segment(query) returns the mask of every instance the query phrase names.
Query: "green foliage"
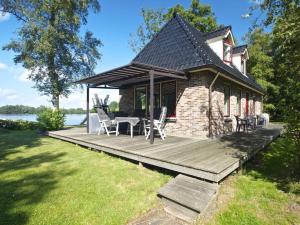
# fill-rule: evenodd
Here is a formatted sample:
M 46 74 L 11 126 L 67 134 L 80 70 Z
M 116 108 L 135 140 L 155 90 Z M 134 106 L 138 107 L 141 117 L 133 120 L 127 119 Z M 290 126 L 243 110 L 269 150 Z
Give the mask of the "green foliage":
M 211 220 L 209 224 L 237 224 L 247 224 L 251 225 L 256 224 L 299 224 L 300 220 L 300 177 L 299 168 L 300 164 L 295 156 L 299 147 L 288 138 L 285 137 L 276 139 L 265 151 L 259 152 L 252 161 L 245 165 L 243 173 L 230 178 L 221 185 L 218 197 L 222 202 L 219 203 L 224 205 L 224 200 L 228 199 L 228 195 L 235 194 L 229 202 L 225 202 L 223 209 Z
M 264 110 L 271 115 L 272 119 L 276 119 L 276 114 L 277 110 L 276 105 L 278 102 L 279 96 L 279 89 L 275 81 L 273 59 L 273 55 L 271 35 L 272 34 L 264 32 L 262 28 L 257 28 L 250 31 L 244 38 L 248 46 L 249 59 L 247 62 L 247 71 L 256 78 L 257 82 L 262 86 L 266 93 L 264 100 Z
M 37 117 L 37 121 L 38 121 L 42 129 L 47 130 L 57 130 L 63 128 L 65 120 L 65 114 L 60 110 L 54 109 L 56 110 L 50 109 L 52 108 L 48 108 L 38 113 Z
M 42 111 L 46 109 L 47 107 L 44 106 L 34 107 L 22 105 L 6 105 L 0 107 L 0 114 L 37 114 Z M 86 111 L 84 109 L 80 108 L 71 108 L 67 109 L 61 109 L 61 111 L 65 114 L 84 114 Z
M 119 106 L 118 102 L 114 101 L 112 101 L 111 103 L 110 101 L 109 108 L 111 112 L 114 112 L 119 111 Z
M 218 28 L 217 22 L 213 12 L 210 6 L 202 4 L 199 0 L 192 0 L 189 8 L 185 9 L 182 5 L 178 4 L 166 10 L 162 9 L 155 10 L 151 9 L 142 9 L 142 15 L 144 24 L 139 26 L 137 30 L 136 34 L 131 34 L 130 37 L 129 44 L 133 51 L 137 53 L 149 42 L 162 27 L 166 22 L 172 18 L 174 12 L 178 13 L 190 23 L 198 29 L 204 32 L 212 31 Z
M 40 128 L 39 123 L 30 121 L 22 120 L 0 120 L 0 127 L 3 127 L 7 129 L 16 130 L 34 130 Z
M 74 81 L 87 76 L 94 75 L 93 71 L 96 65 L 96 60 L 100 59 L 101 55 L 98 51 L 98 47 L 102 45 L 100 40 L 94 38 L 92 33 L 87 31 L 82 38 L 80 35 L 81 27 L 87 23 L 87 18 L 90 11 L 98 12 L 100 8 L 98 0 L 87 0 L 67 1 L 63 0 L 47 1 L 38 1 L 32 0 L 28 1 L 0 0 L 0 9 L 13 15 L 21 22 L 14 39 L 2 49 L 15 52 L 15 56 L 14 61 L 21 64 L 30 71 L 29 79 L 35 82 L 35 87 L 39 92 L 52 98 L 52 103 L 54 107 L 59 108 L 59 99 L 61 95 L 67 97 L 74 86 Z

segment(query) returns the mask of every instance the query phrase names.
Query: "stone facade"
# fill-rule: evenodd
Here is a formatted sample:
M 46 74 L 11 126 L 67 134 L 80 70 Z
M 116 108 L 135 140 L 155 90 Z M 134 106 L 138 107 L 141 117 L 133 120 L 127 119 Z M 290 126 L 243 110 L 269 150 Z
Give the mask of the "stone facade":
M 215 75 L 210 71 L 191 73 L 188 80 L 177 80 L 176 83 L 177 90 L 176 119 L 169 119 L 165 128 L 166 134 L 182 136 L 207 137 L 209 132 L 209 117 L 208 113 L 209 103 L 209 86 Z M 236 120 L 234 116 L 239 114 L 243 117 L 246 116 L 246 93 L 249 93 L 249 115 L 256 115 L 262 113 L 262 96 L 242 86 L 219 77 L 213 88 L 212 97 L 212 126 L 213 134 L 216 135 L 235 129 Z M 134 110 L 134 87 L 127 89 L 121 89 L 120 92 L 121 97 L 119 106 L 121 111 L 127 112 L 128 114 L 132 114 Z M 232 127 L 224 126 L 224 84 L 230 87 L 230 114 L 227 118 L 232 118 Z M 238 108 L 237 97 L 241 93 L 240 111 Z

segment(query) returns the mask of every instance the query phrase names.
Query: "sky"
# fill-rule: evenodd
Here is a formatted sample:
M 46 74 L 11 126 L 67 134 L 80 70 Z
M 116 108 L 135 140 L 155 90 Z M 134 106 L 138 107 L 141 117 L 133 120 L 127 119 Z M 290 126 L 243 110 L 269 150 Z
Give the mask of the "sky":
M 130 38 L 130 33 L 134 33 L 139 25 L 142 24 L 141 8 L 145 8 L 158 9 L 163 8 L 167 9 L 179 3 L 187 8 L 190 4 L 191 0 L 170 0 L 166 1 L 158 0 L 100 0 L 101 8 L 100 13 L 95 14 L 91 13 L 88 19 L 88 23 L 83 29 L 83 31 L 88 30 L 93 32 L 95 36 L 101 40 L 104 46 L 99 49 L 103 57 L 98 62 L 94 73 L 99 73 L 113 68 L 127 64 L 133 59 L 135 55 L 128 45 L 128 41 Z M 2 47 L 10 41 L 16 35 L 16 31 L 20 24 L 12 15 L 0 15 L 0 106 L 10 104 L 22 104 L 36 107 L 42 105 L 51 106 L 50 98 L 46 96 L 41 96 L 34 87 L 34 83 L 27 79 L 28 73 L 22 66 L 13 62 L 14 53 L 2 50 Z M 232 26 L 233 33 L 239 44 L 243 44 L 242 38 L 247 32 L 252 23 L 251 19 L 245 19 L 241 16 L 247 14 L 249 6 L 259 0 L 201 0 L 202 3 L 211 5 L 213 11 L 217 19 L 218 24 L 228 25 Z M 85 108 L 85 90 L 80 88 L 74 90 L 68 98 L 61 98 L 61 107 L 66 108 L 76 108 L 80 107 Z M 91 91 L 91 97 L 94 93 L 98 93 L 101 98 L 104 98 L 106 94 L 110 94 L 110 101 L 118 101 L 119 97 L 117 90 L 103 90 L 95 89 Z

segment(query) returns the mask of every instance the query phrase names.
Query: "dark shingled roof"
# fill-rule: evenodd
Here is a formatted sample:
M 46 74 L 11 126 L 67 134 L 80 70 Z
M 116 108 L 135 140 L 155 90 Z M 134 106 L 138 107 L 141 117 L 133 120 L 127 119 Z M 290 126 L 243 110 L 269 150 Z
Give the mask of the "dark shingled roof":
M 189 70 L 201 67 L 209 67 L 207 66 L 216 67 L 231 78 L 242 82 L 263 93 L 263 90 L 251 75 L 244 76 L 235 66 L 230 66 L 224 63 L 208 45 L 205 41 L 207 40 L 204 34 L 185 21 L 182 17 L 177 14 L 174 14 L 173 18 L 165 24 L 165 25 L 145 47 L 141 51 L 133 60 L 132 62 L 141 63 L 160 67 L 180 71 L 184 71 L 188 72 Z
M 235 54 L 242 53 L 247 49 L 247 45 L 240 45 L 242 46 L 237 46 L 233 48 L 232 53 Z
M 227 26 L 220 28 L 214 31 L 206 33 L 203 34 L 206 40 L 207 40 L 217 37 L 225 35 L 230 29 L 231 31 L 231 26 Z

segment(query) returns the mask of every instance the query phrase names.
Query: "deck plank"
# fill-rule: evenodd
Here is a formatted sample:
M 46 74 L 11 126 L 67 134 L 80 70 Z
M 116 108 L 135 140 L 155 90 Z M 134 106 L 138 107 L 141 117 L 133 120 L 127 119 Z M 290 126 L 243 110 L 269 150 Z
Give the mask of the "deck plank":
M 268 144 L 282 132 L 282 125 L 272 125 L 270 128 L 258 130 L 253 133 L 244 133 L 228 135 L 215 139 L 201 140 L 192 138 L 168 136 L 163 142 L 160 138 L 155 138 L 154 145 L 145 140 L 145 136 L 135 136 L 132 140 L 129 135 L 122 135 L 116 136 L 112 134 L 111 136 L 103 135 L 96 135 L 86 134 L 86 128 L 73 128 L 57 131 L 48 132 L 50 136 L 100 150 L 103 149 L 108 152 L 114 154 L 160 167 L 169 169 L 186 174 L 209 180 L 215 182 L 222 179 L 255 154 L 259 150 Z

